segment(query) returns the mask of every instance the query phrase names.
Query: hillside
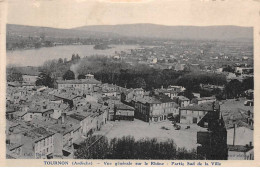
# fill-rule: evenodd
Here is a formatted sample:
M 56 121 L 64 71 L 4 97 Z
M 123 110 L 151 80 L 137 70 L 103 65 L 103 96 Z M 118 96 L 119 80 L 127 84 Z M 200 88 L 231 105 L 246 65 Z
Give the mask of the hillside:
M 87 26 L 75 28 L 76 30 L 87 31 L 95 31 L 105 33 L 109 32 L 111 33 L 115 33 L 119 34 L 123 36 L 134 37 L 141 37 L 158 38 L 181 39 L 210 40 L 249 40 L 253 40 L 253 28 L 248 27 L 230 26 L 202 26 L 204 27 L 196 26 L 167 26 L 151 24 L 131 24 L 127 25 L 107 25 Z
M 76 28 L 68 29 L 61 29 L 45 27 L 28 26 L 20 25 L 7 24 L 7 36 L 25 36 L 23 37 L 31 36 L 39 36 L 43 34 L 47 37 L 58 38 L 121 38 L 125 37 L 132 38 L 151 38 L 174 39 L 181 39 L 204 40 L 232 40 L 243 41 L 247 40 L 252 41 L 253 37 L 253 28 L 249 27 L 229 26 L 173 26 L 169 26 L 150 24 L 137 24 L 115 25 L 107 25 L 85 26 Z
M 7 36 L 9 35 L 18 36 L 18 35 L 26 37 L 29 36 L 33 37 L 35 36 L 39 36 L 43 34 L 47 37 L 58 38 L 115 38 L 119 37 L 119 35 L 115 33 L 109 33 L 93 31 L 80 30 L 72 29 L 62 29 L 46 27 L 29 26 L 19 25 L 7 24 L 7 29 L 6 27 L 7 32 Z

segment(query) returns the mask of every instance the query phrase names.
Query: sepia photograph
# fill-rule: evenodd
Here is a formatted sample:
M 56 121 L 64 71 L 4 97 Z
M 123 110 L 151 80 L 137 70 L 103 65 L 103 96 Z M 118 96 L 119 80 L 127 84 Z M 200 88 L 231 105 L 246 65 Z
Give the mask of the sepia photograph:
M 213 12 L 222 7 L 225 12 L 232 1 L 186 1 L 170 0 L 159 2 L 155 0 L 129 3 L 125 0 L 119 3 L 107 0 L 79 0 L 62 2 L 58 0 L 47 1 L 41 0 L 6 0 L 7 17 L 5 25 L 6 70 L 5 87 L 5 112 L 3 118 L 5 122 L 5 147 L 5 160 L 15 159 L 44 160 L 44 165 L 63 165 L 64 162 L 51 160 L 85 160 L 85 162 L 76 162 L 72 165 L 93 165 L 86 160 L 124 160 L 117 165 L 131 165 L 127 160 L 153 160 L 150 165 L 169 165 L 156 160 L 255 160 L 254 147 L 254 47 L 254 35 L 255 27 L 251 24 L 256 20 L 241 17 L 241 20 L 230 20 L 224 12 L 217 17 Z M 259 9 L 259 3 L 255 6 L 245 1 L 239 5 L 250 6 L 238 15 L 244 16 L 254 9 Z M 234 10 L 239 11 L 242 7 L 234 4 Z M 206 8 L 205 3 L 212 7 Z M 177 7 L 182 3 L 182 8 Z M 201 12 L 196 13 L 196 8 Z M 213 5 L 219 5 L 218 9 Z

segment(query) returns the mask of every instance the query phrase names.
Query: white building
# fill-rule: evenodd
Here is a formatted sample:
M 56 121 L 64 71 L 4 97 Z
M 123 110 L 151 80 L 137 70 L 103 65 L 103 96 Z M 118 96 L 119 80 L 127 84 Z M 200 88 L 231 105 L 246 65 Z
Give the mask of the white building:
M 95 75 L 87 74 L 85 79 L 77 80 L 79 79 L 71 80 L 57 80 L 57 85 L 58 89 L 61 89 L 70 87 L 74 87 L 75 89 L 86 90 L 92 91 L 94 90 L 94 86 L 101 84 L 101 82 L 95 79 L 94 76 Z

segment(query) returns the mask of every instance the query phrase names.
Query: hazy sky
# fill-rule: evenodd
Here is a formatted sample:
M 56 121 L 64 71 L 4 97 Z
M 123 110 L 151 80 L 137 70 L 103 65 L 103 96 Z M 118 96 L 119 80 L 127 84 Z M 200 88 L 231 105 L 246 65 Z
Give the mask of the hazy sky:
M 7 0 L 8 4 L 8 8 L 7 23 L 14 24 L 44 26 L 62 28 L 68 28 L 77 27 L 85 25 L 99 25 L 103 24 L 107 25 L 141 23 L 151 23 L 167 25 L 231 25 L 250 26 L 255 25 L 259 18 L 257 18 L 260 3 L 253 0 L 217 0 L 213 1 L 205 0 L 143 0 L 144 2 L 120 3 L 116 2 L 112 3 L 107 0 Z M 112 1 L 119 1 L 117 0 L 109 0 Z M 136 1 L 142 1 L 142 0 L 133 0 Z

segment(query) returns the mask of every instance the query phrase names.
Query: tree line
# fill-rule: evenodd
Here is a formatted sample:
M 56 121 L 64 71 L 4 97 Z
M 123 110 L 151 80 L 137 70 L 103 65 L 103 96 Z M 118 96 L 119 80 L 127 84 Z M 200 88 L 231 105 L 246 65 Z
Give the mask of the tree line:
M 156 160 L 170 160 L 168 159 L 177 160 L 190 160 L 203 159 L 197 157 L 196 149 L 190 150 L 183 148 L 177 148 L 177 147 L 173 140 L 169 139 L 166 141 L 159 141 L 155 138 L 148 138 L 137 140 L 131 136 L 125 136 L 121 138 L 114 138 L 110 140 L 104 136 L 96 135 L 98 136 L 93 136 L 86 139 L 75 152 L 74 155 L 76 159 L 142 159 L 147 160 L 151 159 Z
M 250 89 L 254 89 L 254 78 L 249 78 L 245 79 L 241 82 L 237 80 L 234 80 L 227 82 L 225 75 L 221 74 L 200 72 L 178 71 L 171 69 L 158 69 L 152 68 L 146 65 L 140 64 L 131 65 L 127 63 L 103 56 L 93 56 L 81 58 L 78 54 L 73 54 L 70 60 L 66 59 L 62 59 L 46 61 L 39 69 L 41 72 L 35 85 L 42 85 L 50 87 L 54 87 L 55 81 L 60 77 L 65 80 L 69 80 L 77 78 L 80 79 L 84 79 L 86 74 L 90 73 L 94 74 L 95 78 L 105 83 L 115 84 L 122 87 L 131 88 L 142 88 L 148 91 L 158 88 L 167 87 L 170 85 L 177 85 L 185 87 L 186 91 L 182 95 L 192 99 L 193 97 L 192 93 L 200 93 L 202 97 L 206 97 L 214 95 L 219 99 L 233 98 L 238 97 L 246 90 Z M 21 81 L 21 74 L 18 69 L 13 68 L 8 70 L 7 79 L 9 81 Z M 201 89 L 200 84 L 205 84 L 220 85 L 226 88 L 222 91 L 216 89 L 212 91 L 208 91 Z M 78 77 L 70 70 L 71 64 L 77 64 Z

